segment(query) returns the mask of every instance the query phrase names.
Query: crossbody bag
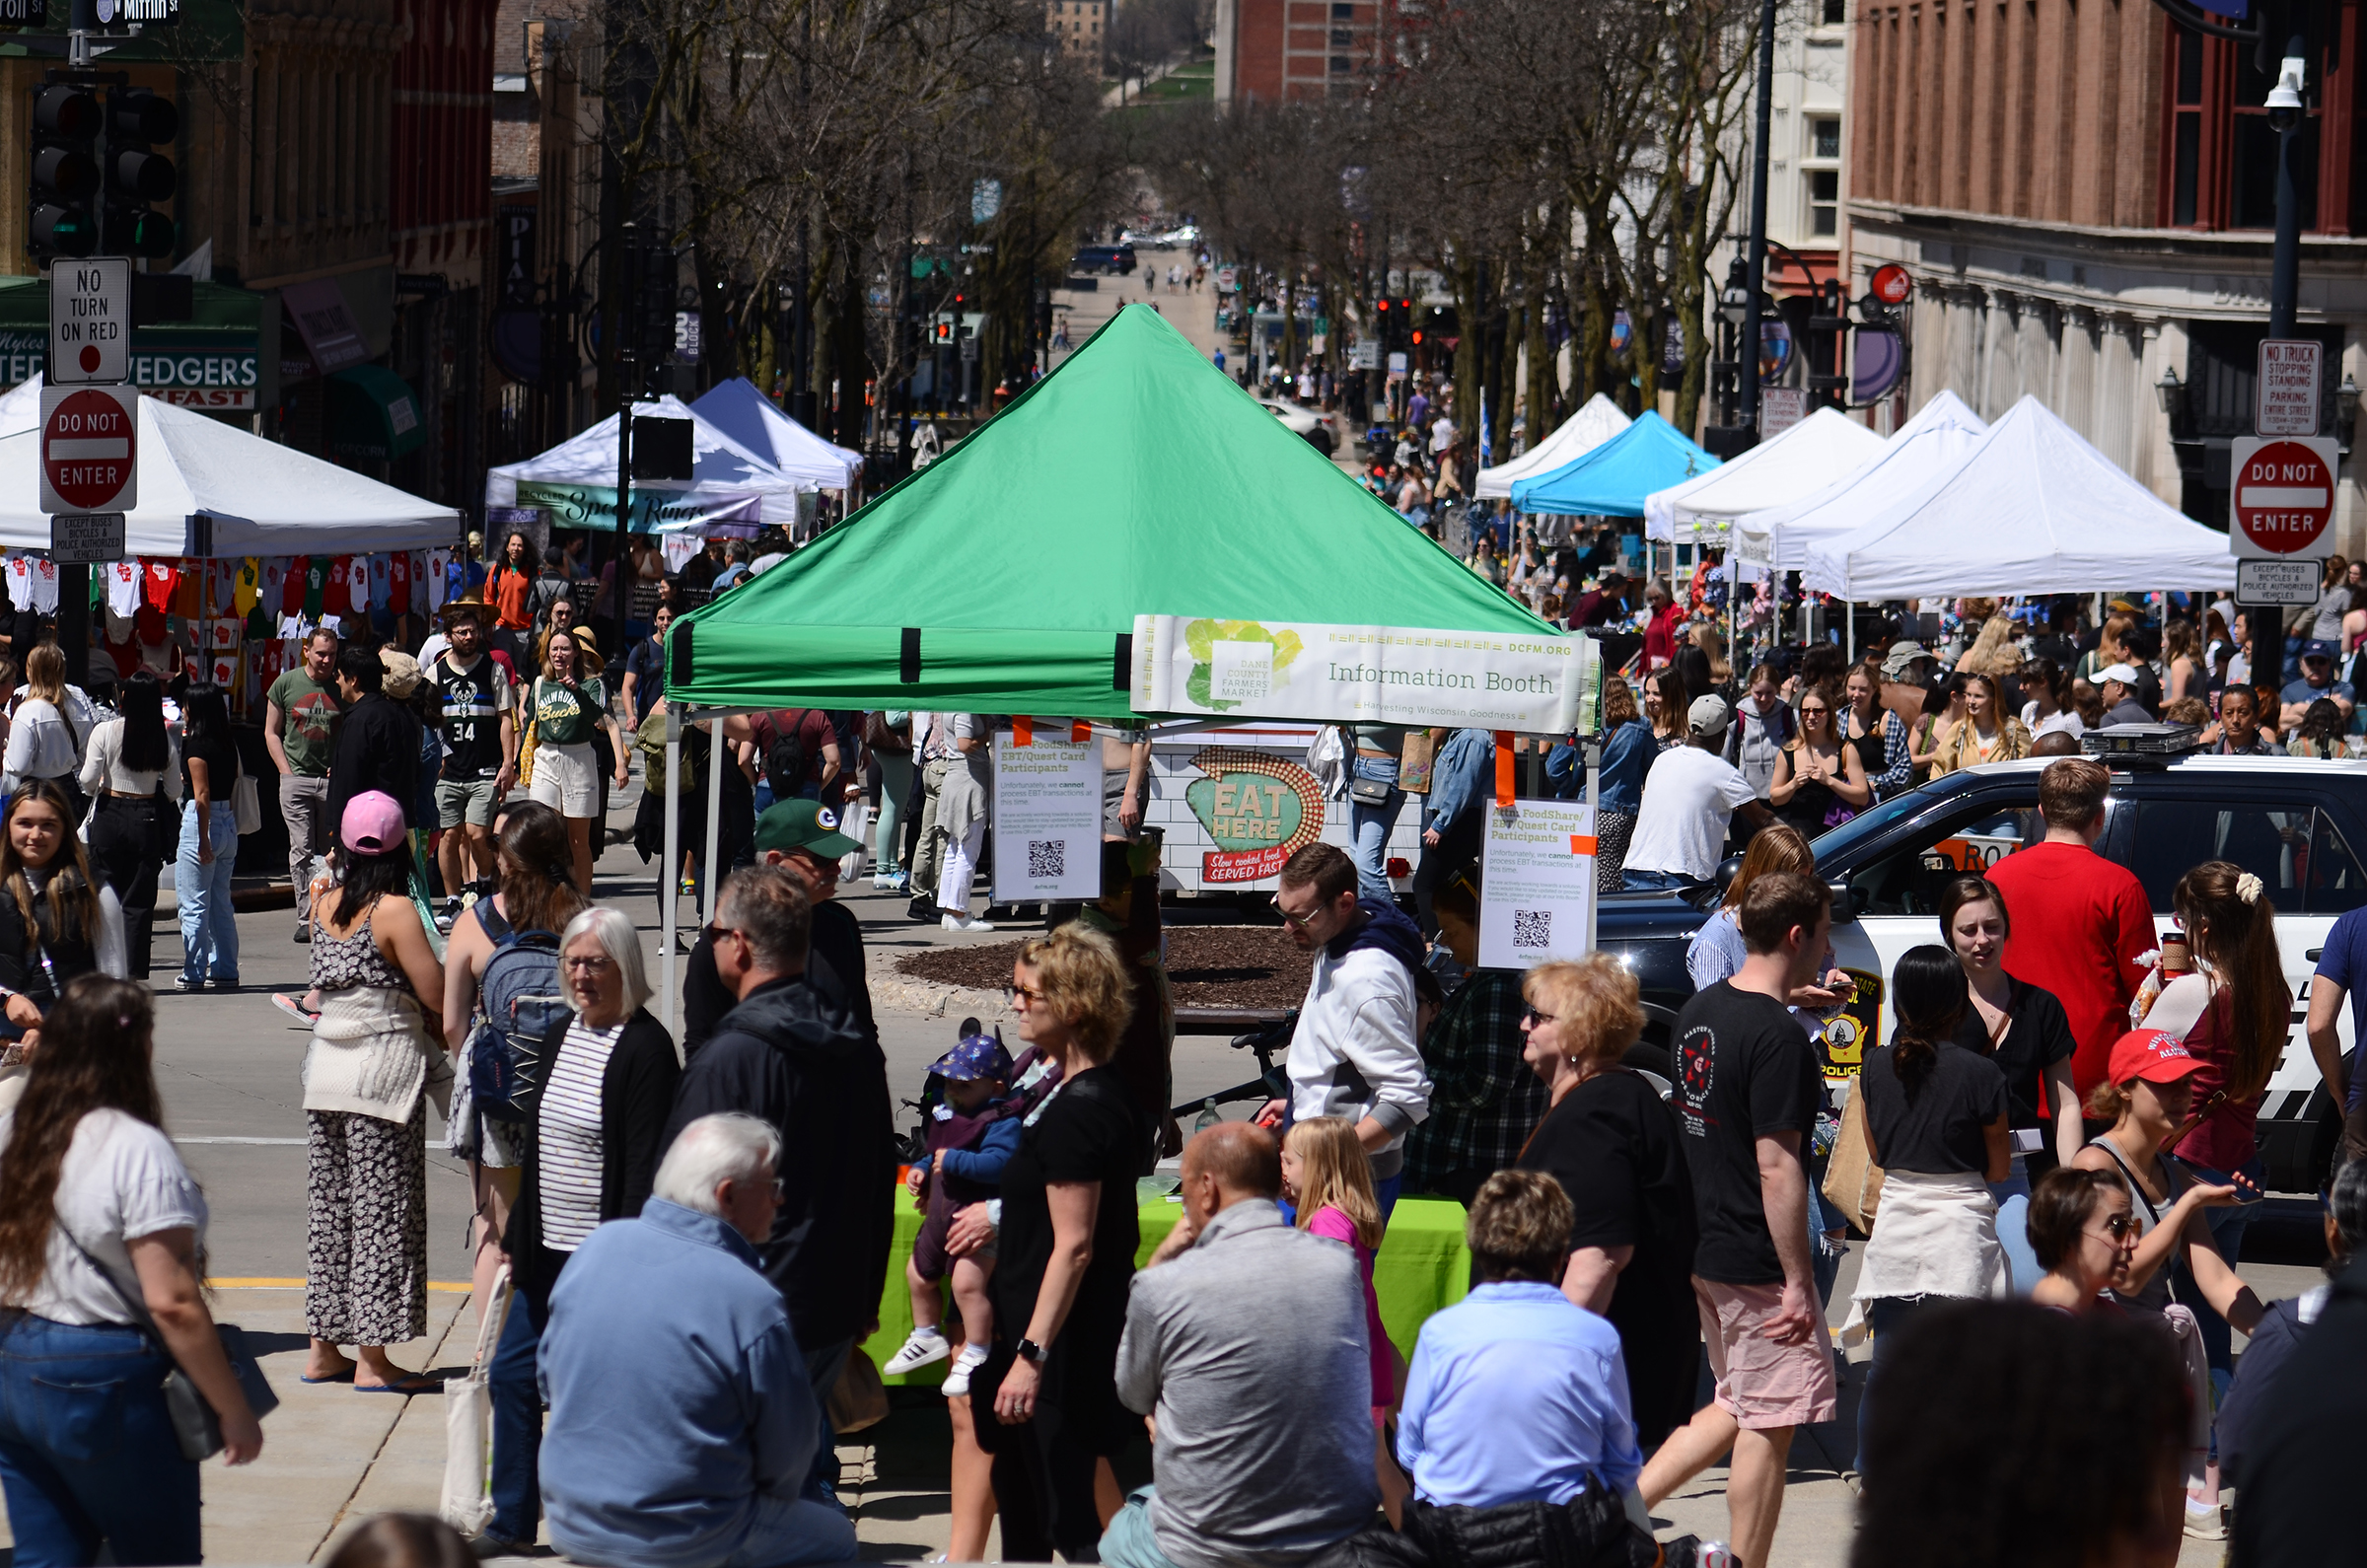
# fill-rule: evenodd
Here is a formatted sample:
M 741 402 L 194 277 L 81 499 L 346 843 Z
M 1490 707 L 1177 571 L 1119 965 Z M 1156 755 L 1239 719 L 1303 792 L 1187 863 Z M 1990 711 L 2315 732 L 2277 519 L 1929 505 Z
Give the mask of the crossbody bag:
M 133 1324 L 173 1366 L 162 1384 L 170 1421 L 182 1456 L 192 1461 L 203 1461 L 225 1448 L 218 1414 L 167 1345 L 145 1304 L 126 1292 L 110 1271 L 85 1247 L 60 1219 L 55 1222 L 70 1244 L 107 1283 L 133 1318 Z M 237 1324 L 215 1324 L 230 1369 L 258 1420 L 278 1406 L 279 1399 L 247 1345 L 243 1331 Z

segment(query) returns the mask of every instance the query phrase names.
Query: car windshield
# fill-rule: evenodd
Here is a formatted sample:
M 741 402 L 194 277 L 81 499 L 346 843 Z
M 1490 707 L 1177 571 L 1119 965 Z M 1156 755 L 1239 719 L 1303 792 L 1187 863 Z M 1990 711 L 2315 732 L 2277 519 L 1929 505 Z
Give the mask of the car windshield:
M 1923 791 L 1913 791 L 1873 807 L 1812 841 L 1812 850 L 1819 866 L 1843 864 L 1854 846 L 1933 804 L 1933 795 Z

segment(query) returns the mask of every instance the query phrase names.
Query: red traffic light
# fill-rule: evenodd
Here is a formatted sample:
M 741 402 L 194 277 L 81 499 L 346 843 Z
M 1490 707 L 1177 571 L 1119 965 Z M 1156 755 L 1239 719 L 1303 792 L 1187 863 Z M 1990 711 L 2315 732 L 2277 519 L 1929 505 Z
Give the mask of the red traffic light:
M 1413 344 L 1418 345 L 1422 342 L 1422 333 L 1418 328 L 1411 333 L 1411 340 Z
M 1390 302 L 1385 299 L 1376 302 L 1376 307 L 1378 312 L 1385 314 L 1390 310 Z
M 96 95 L 84 89 L 57 84 L 42 88 L 35 97 L 34 115 L 36 128 L 39 131 L 78 139 L 95 135 L 100 128 L 102 117 L 100 103 Z

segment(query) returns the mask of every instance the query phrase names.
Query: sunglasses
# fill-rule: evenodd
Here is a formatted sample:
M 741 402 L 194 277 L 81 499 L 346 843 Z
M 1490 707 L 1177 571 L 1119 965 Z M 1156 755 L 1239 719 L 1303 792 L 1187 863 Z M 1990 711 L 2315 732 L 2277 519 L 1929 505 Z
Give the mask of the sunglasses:
M 1003 988 L 1006 1001 L 1016 1007 L 1024 1001 L 1031 1004 L 1041 1003 L 1046 999 L 1041 989 L 1016 985 L 1008 985 Z
M 1539 1025 L 1557 1022 L 1557 1016 L 1540 1010 L 1533 1006 L 1524 1008 L 1522 1020 L 1525 1027 L 1534 1028 Z
M 2131 1215 L 2116 1215 L 2108 1217 L 2101 1222 L 2105 1233 L 2111 1240 L 2116 1243 L 2125 1239 L 2136 1232 L 2136 1223 Z

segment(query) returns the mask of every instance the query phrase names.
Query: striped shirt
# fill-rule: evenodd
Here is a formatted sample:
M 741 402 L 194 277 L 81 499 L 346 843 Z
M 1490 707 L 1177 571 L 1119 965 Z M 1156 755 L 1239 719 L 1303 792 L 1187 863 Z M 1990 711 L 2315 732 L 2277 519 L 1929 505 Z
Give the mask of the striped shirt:
M 594 1031 L 578 1017 L 571 1021 L 538 1109 L 538 1186 L 543 1247 L 555 1251 L 574 1251 L 600 1223 L 604 1149 L 601 1094 L 606 1068 L 624 1024 Z

